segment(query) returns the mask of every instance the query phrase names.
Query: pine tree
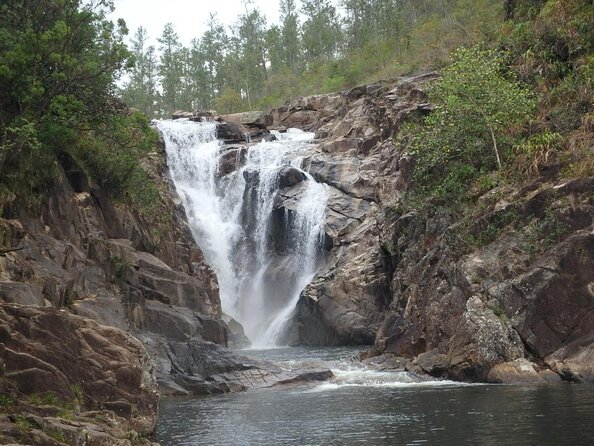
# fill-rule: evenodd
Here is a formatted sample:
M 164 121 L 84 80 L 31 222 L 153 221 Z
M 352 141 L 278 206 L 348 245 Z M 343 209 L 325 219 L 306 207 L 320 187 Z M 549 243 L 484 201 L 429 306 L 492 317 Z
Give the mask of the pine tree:
M 125 86 L 123 92 L 123 98 L 129 106 L 136 108 L 148 115 L 152 117 L 155 107 L 157 98 L 156 59 L 154 47 L 147 46 L 148 38 L 148 34 L 144 28 L 140 27 L 136 32 L 132 41 L 132 53 L 134 60 L 134 66 L 131 71 L 129 82 Z
M 280 38 L 282 45 L 282 64 L 294 71 L 297 70 L 300 62 L 301 50 L 300 46 L 298 12 L 295 0 L 280 0 L 280 13 L 281 29 Z
M 338 51 L 341 45 L 342 35 L 339 19 L 335 8 L 329 0 L 303 0 L 302 11 L 306 18 L 302 28 L 302 44 L 307 64 L 323 63 L 335 59 L 338 55 Z
M 159 39 L 161 56 L 160 55 L 159 73 L 161 81 L 162 95 L 162 105 L 165 112 L 172 112 L 179 108 L 181 104 L 182 76 L 182 67 L 180 55 L 182 47 L 177 34 L 174 29 L 172 24 L 169 23 L 165 25 L 161 38 Z

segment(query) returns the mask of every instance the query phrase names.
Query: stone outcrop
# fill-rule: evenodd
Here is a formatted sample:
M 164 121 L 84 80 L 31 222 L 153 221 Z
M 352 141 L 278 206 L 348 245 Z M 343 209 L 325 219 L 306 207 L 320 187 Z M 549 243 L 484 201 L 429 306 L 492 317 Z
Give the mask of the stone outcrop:
M 526 196 L 518 194 L 515 217 L 519 223 L 492 242 L 467 254 L 457 254 L 447 234 L 456 230 L 455 224 L 443 218 L 424 218 L 415 215 L 385 216 L 382 241 L 394 260 L 393 297 L 388 314 L 377 334 L 375 351 L 412 356 L 434 349 L 447 356 L 447 373 L 453 378 L 474 380 L 495 379 L 490 371 L 500 364 L 509 364 L 526 359 L 532 361 L 535 370 L 549 369 L 566 378 L 575 381 L 590 381 L 594 364 L 590 354 L 594 324 L 591 288 L 594 263 L 591 196 L 592 184 L 589 179 L 559 184 L 543 183 Z M 548 221 L 556 233 L 542 233 L 543 240 L 536 240 L 530 230 L 543 226 Z M 498 207 L 495 202 L 485 218 Z M 498 372 L 499 377 L 512 375 Z
M 74 327 L 71 333 L 60 331 L 67 339 L 63 346 L 68 348 L 67 342 L 79 342 L 86 332 L 99 331 L 93 339 L 123 336 L 119 330 L 126 331 L 130 351 L 138 355 L 137 362 L 149 357 L 155 365 L 150 371 L 160 383 L 177 385 L 183 392 L 192 393 L 183 387 L 191 370 L 176 367 L 180 359 L 175 355 L 187 352 L 170 346 L 185 343 L 199 349 L 211 345 L 227 345 L 228 331 L 221 312 L 217 280 L 194 241 L 181 202 L 168 178 L 163 148 L 159 147 L 142 161 L 164 197 L 157 215 L 144 218 L 127 205 L 112 201 L 102 189 L 92 183 L 67 155 L 61 156 L 56 181 L 48 191 L 42 208 L 34 214 L 22 211 L 15 207 L 8 216 L 0 219 L 0 302 L 33 307 L 24 311 L 42 311 L 44 320 L 54 318 L 66 327 Z M 121 419 L 120 409 L 127 407 L 137 411 L 137 402 L 123 403 L 116 388 L 111 384 L 116 378 L 89 376 L 89 387 L 93 382 L 99 387 L 104 379 L 104 397 L 113 402 L 112 411 Z M 62 392 L 77 383 L 63 369 L 69 364 L 63 355 L 76 353 L 60 352 L 56 343 L 54 355 L 63 361 L 55 364 L 44 380 L 49 380 L 49 375 L 61 376 Z M 38 340 L 27 338 L 27 325 L 20 325 L 13 330 L 26 336 L 11 348 L 17 354 L 28 354 Z M 147 433 L 151 428 L 126 424 L 130 432 Z M 30 421 L 37 426 L 61 423 L 45 419 Z M 99 364 L 107 375 L 112 374 L 112 365 Z M 93 395 L 83 386 L 83 397 L 92 401 Z M 99 327 L 96 323 L 114 327 L 113 333 Z M 32 387 L 18 391 L 37 393 L 42 390 Z M 89 430 L 93 421 L 78 420 Z M 129 444 L 124 441 L 86 444 Z M 90 320 L 97 321 L 91 330 L 85 328 Z M 70 428 L 59 428 L 67 436 Z M 47 444 L 39 440 L 30 440 L 35 444 Z M 53 328 L 44 327 L 50 336 Z M 56 333 L 62 329 L 58 323 L 55 328 Z M 68 438 L 70 445 L 79 442 Z M 38 375 L 33 382 L 42 382 Z M 114 340 L 113 351 L 118 350 Z M 139 389 L 130 389 L 131 395 Z M 152 425 L 156 413 L 155 403 Z
M 166 197 L 160 210 L 166 218 L 159 229 L 125 205 L 115 205 L 101 189 L 84 180 L 85 188 L 79 188 L 80 180 L 75 185 L 65 169 L 48 194 L 47 204 L 40 217 L 23 215 L 11 220 L 0 220 L 7 252 L 0 259 L 0 296 L 7 302 L 64 308 L 102 323 L 120 328 L 133 334 L 166 339 L 179 339 L 227 344 L 226 329 L 221 312 L 216 276 L 208 266 L 194 241 L 185 217 L 185 213 L 168 177 L 163 153 L 154 152 L 146 159 L 146 166 Z M 169 374 L 172 368 L 162 367 L 157 370 L 159 374 Z M 162 351 L 158 351 L 165 361 L 170 360 Z
M 297 127 L 316 132 L 317 144 L 303 165 L 316 180 L 327 184 L 329 193 L 326 223 L 329 253 L 327 263 L 302 294 L 296 311 L 296 343 L 316 345 L 374 343 L 371 354 L 403 358 L 409 370 L 457 379 L 502 382 L 553 382 L 560 378 L 591 383 L 594 364 L 592 353 L 594 326 L 594 275 L 592 177 L 566 181 L 549 176 L 523 188 L 502 187 L 482 192 L 471 227 L 463 229 L 456 217 L 444 212 L 420 213 L 404 209 L 414 163 L 397 133 L 404 121 L 417 119 L 433 110 L 422 90 L 436 75 L 429 74 L 361 87 L 342 93 L 302 98 L 272 112 L 273 127 Z M 274 207 L 290 210 L 292 197 L 299 193 L 299 185 L 285 189 Z M 470 247 L 464 239 L 465 232 L 476 239 L 486 230 L 497 234 L 482 246 Z
M 390 300 L 391 267 L 389 258 L 379 241 L 378 216 L 381 210 L 380 201 L 385 198 L 394 199 L 395 186 L 402 186 L 401 193 L 408 184 L 409 167 L 406 159 L 397 158 L 392 136 L 405 118 L 422 115 L 430 108 L 419 86 L 435 77 L 434 73 L 412 78 L 360 87 L 343 93 L 302 98 L 289 105 L 272 112 L 274 127 L 297 127 L 316 132 L 317 145 L 313 152 L 304 162 L 304 168 L 319 182 L 326 183 L 329 197 L 326 214 L 328 262 L 313 282 L 303 293 L 297 308 L 298 343 L 314 345 L 372 344 Z M 299 189 L 283 190 L 282 199 L 274 207 L 290 210 L 292 197 Z
M 0 414 L 0 442 L 46 445 L 57 444 L 52 438 L 78 445 L 108 445 L 125 444 L 120 440 L 131 434 L 145 436 L 152 432 L 156 423 L 159 397 L 152 364 L 143 345 L 129 334 L 119 329 L 102 325 L 92 320 L 50 307 L 46 308 L 13 304 L 0 304 L 0 389 L 8 406 L 7 416 Z M 58 416 L 59 411 L 68 415 L 65 419 Z M 139 438 L 137 444 L 151 443 Z
M 312 382 L 329 380 L 334 376 L 330 370 L 315 368 L 303 368 L 287 369 L 270 362 L 251 359 L 240 356 L 216 344 L 210 343 L 198 343 L 170 341 L 160 346 L 175 358 L 173 365 L 174 373 L 173 379 L 169 378 L 159 381 L 161 392 L 165 395 L 177 396 L 200 395 L 208 395 L 283 386 L 289 384 L 293 385 L 299 383 L 304 384 Z

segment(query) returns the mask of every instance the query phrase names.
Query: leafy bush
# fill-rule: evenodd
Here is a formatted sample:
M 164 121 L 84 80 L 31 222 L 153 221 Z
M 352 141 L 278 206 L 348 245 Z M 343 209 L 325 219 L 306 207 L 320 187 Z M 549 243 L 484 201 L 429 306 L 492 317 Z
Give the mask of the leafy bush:
M 240 112 L 246 110 L 247 105 L 241 95 L 231 88 L 226 88 L 220 96 L 216 98 L 215 103 L 215 108 L 219 113 L 223 114 Z
M 85 133 L 102 130 L 113 120 L 117 120 L 121 110 L 113 99 L 116 81 L 128 62 L 129 55 L 123 40 L 127 31 L 122 21 L 117 26 L 105 18 L 114 7 L 110 0 L 44 0 L 40 2 L 24 2 L 16 0 L 6 0 L 0 6 L 0 210 L 2 214 L 18 213 L 19 208 L 30 208 L 39 205 L 56 175 L 56 161 L 59 154 L 74 147 Z
M 148 212 L 155 210 L 150 207 L 159 202 L 160 195 L 155 185 L 141 165 L 142 158 L 155 149 L 158 139 L 158 133 L 151 128 L 148 120 L 141 112 L 133 112 L 129 114 L 123 113 L 115 116 L 108 122 L 91 130 L 82 132 L 77 142 L 67 149 L 78 162 L 87 175 L 105 190 L 113 197 L 128 201 L 139 210 Z
M 505 68 L 502 54 L 474 47 L 457 49 L 452 55 L 452 64 L 443 70 L 442 77 L 432 85 L 429 91 L 430 98 L 436 105 L 435 111 L 425 118 L 422 127 L 413 131 L 410 126 L 407 131 L 412 134 L 411 150 L 418 160 L 414 175 L 419 190 L 442 199 L 450 199 L 461 196 L 476 176 L 501 168 L 515 139 L 513 131 L 529 119 L 535 108 L 535 100 L 531 93 L 515 81 Z

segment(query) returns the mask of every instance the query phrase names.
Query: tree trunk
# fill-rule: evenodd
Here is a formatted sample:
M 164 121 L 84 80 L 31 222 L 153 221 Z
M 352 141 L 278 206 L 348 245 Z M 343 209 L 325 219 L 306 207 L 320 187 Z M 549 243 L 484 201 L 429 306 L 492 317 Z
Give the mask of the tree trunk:
M 493 144 L 493 148 L 495 153 L 498 169 L 499 170 L 503 169 L 502 168 L 502 164 L 499 152 L 496 138 L 493 130 L 491 126 L 489 124 L 488 127 L 491 135 Z
M 504 16 L 505 20 L 509 20 L 513 19 L 514 15 L 515 9 L 516 0 L 505 0 L 504 9 L 504 10 L 505 15 Z

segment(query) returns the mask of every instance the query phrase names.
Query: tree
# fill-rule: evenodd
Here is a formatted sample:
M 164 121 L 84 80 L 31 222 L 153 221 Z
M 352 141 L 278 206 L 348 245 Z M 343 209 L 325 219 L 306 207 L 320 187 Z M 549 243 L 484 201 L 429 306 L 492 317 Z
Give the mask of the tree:
M 217 15 L 211 14 L 209 17 L 207 30 L 201 38 L 200 43 L 199 50 L 206 66 L 208 87 L 211 94 L 211 98 L 222 91 L 225 85 L 225 80 L 227 75 L 224 64 L 225 54 L 228 50 L 229 44 L 229 38 L 225 29 L 218 20 Z
M 4 203 L 20 196 L 20 204 L 27 202 L 25 196 L 41 195 L 51 178 L 57 156 L 75 142 L 79 132 L 108 122 L 118 111 L 118 105 L 114 98 L 117 80 L 128 65 L 129 53 L 123 41 L 127 28 L 122 20 L 116 25 L 106 19 L 106 15 L 113 10 L 113 2 L 105 0 L 41 0 L 37 1 L 5 0 L 0 4 L 0 212 Z
M 342 38 L 342 34 L 339 23 L 340 23 L 335 8 L 329 0 L 303 0 L 302 5 L 302 13 L 305 15 L 306 19 L 302 27 L 302 41 L 303 49 L 308 64 L 325 62 L 336 58 Z
M 490 50 L 482 50 L 476 47 L 459 49 L 452 53 L 452 64 L 443 70 L 442 78 L 434 83 L 429 91 L 431 100 L 437 105 L 435 111 L 425 118 L 423 130 L 415 136 L 413 146 L 418 158 L 417 178 L 440 181 L 452 173 L 453 166 L 462 166 L 465 172 L 496 169 L 501 169 L 503 164 L 502 145 L 510 135 L 511 128 L 529 120 L 535 108 L 535 100 L 528 90 L 513 80 L 505 69 L 502 55 Z
M 300 60 L 300 52 L 301 52 L 299 36 L 299 30 L 298 13 L 295 0 L 280 0 L 281 40 L 283 50 L 282 59 L 283 64 L 292 70 L 296 70 Z
M 174 29 L 172 23 L 165 24 L 161 38 L 159 39 L 161 56 L 160 59 L 159 72 L 161 79 L 161 84 L 163 101 L 163 105 L 166 111 L 171 112 L 175 111 L 179 106 L 182 87 L 182 60 L 180 56 L 182 47 L 177 34 Z
M 155 105 L 158 96 L 157 85 L 157 67 L 154 46 L 147 46 L 148 38 L 146 30 L 141 26 L 136 32 L 132 41 L 132 47 L 131 51 L 134 59 L 134 66 L 131 71 L 129 82 L 125 85 L 122 96 L 128 105 L 134 107 L 151 116 L 155 110 Z
M 192 109 L 206 110 L 210 109 L 213 95 L 212 81 L 202 42 L 200 39 L 192 39 L 187 62 L 186 72 L 190 92 L 192 101 Z
M 258 9 L 249 10 L 246 2 L 246 13 L 240 16 L 238 21 L 236 30 L 238 41 L 240 44 L 240 58 L 237 62 L 244 76 L 244 81 L 241 89 L 245 92 L 249 106 L 251 107 L 252 99 L 260 94 L 262 87 L 268 76 L 265 50 L 266 44 L 266 19 Z
M 32 118 L 46 116 L 50 110 L 66 100 L 82 114 L 89 117 L 108 110 L 111 96 L 115 89 L 115 82 L 127 64 L 129 54 L 122 38 L 127 32 L 124 21 L 120 21 L 117 26 L 104 18 L 113 9 L 112 2 L 107 0 L 82 1 L 78 0 L 53 0 L 33 1 L 4 0 L 0 8 L 0 125 L 6 125 L 17 116 Z

